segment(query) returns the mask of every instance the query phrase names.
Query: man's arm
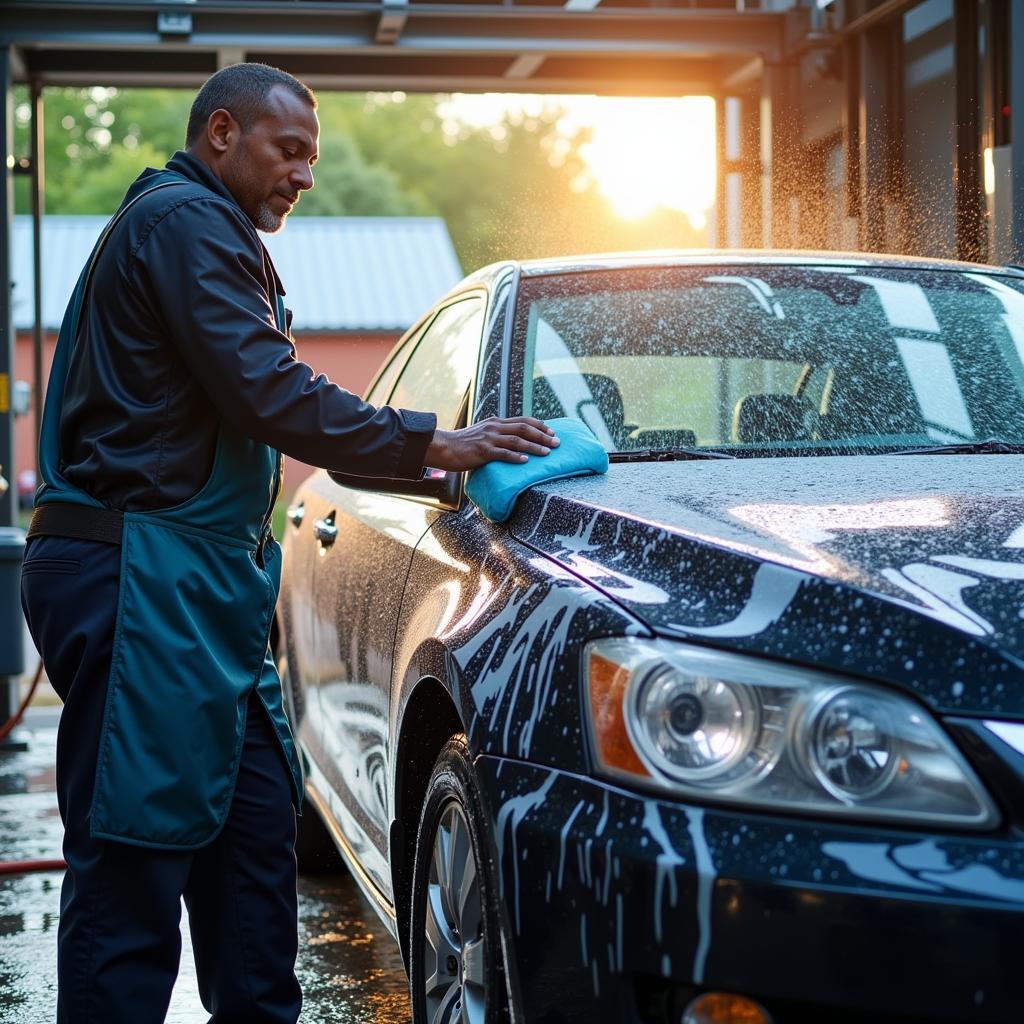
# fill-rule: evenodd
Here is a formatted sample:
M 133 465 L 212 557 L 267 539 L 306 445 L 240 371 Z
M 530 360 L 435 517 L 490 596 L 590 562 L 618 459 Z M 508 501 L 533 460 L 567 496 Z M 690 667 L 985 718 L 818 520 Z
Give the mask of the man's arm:
M 449 470 L 470 469 L 497 458 L 522 462 L 530 454 L 547 454 L 552 434 L 539 420 L 489 420 L 460 431 L 437 431 L 433 413 L 373 407 L 297 360 L 291 341 L 276 328 L 259 244 L 242 213 L 223 201 L 201 199 L 178 206 L 156 225 L 135 253 L 139 282 L 152 298 L 164 327 L 221 416 L 243 433 L 310 464 L 367 476 L 417 478 L 426 464 Z

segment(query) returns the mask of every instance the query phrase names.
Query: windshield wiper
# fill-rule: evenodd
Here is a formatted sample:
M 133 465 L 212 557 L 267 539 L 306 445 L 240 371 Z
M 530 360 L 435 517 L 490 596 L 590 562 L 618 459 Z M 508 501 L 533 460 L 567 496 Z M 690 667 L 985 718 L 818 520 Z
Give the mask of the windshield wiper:
M 735 459 L 736 456 L 711 449 L 688 447 L 669 447 L 629 451 L 617 451 L 609 454 L 609 461 L 613 463 L 642 462 L 657 462 L 716 459 Z
M 981 441 L 968 441 L 942 445 L 903 449 L 887 453 L 897 455 L 968 454 L 1024 454 L 1024 444 L 1011 442 L 993 438 L 989 438 Z

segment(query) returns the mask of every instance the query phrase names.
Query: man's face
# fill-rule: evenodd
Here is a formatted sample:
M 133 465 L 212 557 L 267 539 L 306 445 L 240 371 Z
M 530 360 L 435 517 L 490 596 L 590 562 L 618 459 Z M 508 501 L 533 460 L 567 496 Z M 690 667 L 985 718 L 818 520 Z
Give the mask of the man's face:
M 234 138 L 221 163 L 221 179 L 258 230 L 268 233 L 279 231 L 302 191 L 313 187 L 312 167 L 318 157 L 319 121 L 310 105 L 284 88 L 274 87 L 268 95 L 265 113 L 248 130 Z

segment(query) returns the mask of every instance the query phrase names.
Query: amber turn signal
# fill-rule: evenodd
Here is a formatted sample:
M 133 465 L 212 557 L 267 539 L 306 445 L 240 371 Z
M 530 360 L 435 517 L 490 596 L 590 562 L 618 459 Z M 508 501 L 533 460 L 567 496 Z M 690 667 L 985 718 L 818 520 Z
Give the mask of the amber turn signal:
M 597 753 L 603 765 L 635 775 L 650 776 L 640 759 L 629 737 L 625 721 L 624 700 L 630 673 L 628 668 L 593 651 L 589 656 L 588 674 L 589 692 Z
M 773 1024 L 772 1018 L 764 1008 L 754 1001 L 743 996 L 718 992 L 710 992 L 699 995 L 688 1004 L 681 1018 L 681 1024 Z

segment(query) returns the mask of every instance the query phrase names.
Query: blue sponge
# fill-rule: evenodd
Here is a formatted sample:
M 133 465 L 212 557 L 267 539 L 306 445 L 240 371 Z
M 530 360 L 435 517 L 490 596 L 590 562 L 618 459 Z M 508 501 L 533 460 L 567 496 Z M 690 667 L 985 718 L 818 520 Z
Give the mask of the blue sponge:
M 579 419 L 564 417 L 545 421 L 559 439 L 560 444 L 545 456 L 530 456 L 526 463 L 491 462 L 471 473 L 466 488 L 466 493 L 486 517 L 495 522 L 503 522 L 510 517 L 517 499 L 521 493 L 534 485 L 568 477 L 607 472 L 609 462 L 607 453 L 586 425 Z

